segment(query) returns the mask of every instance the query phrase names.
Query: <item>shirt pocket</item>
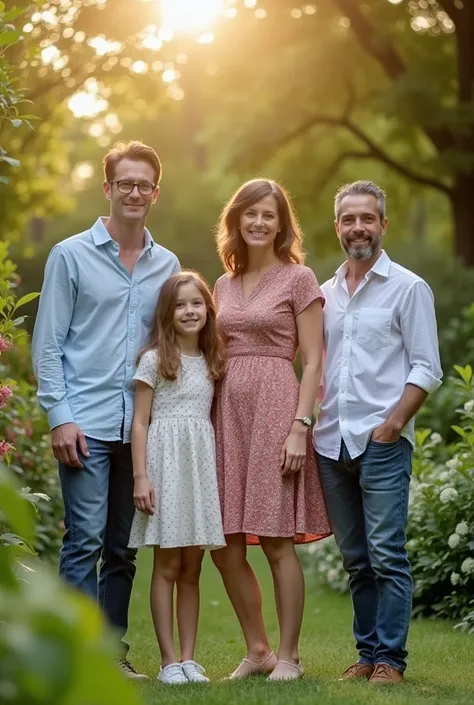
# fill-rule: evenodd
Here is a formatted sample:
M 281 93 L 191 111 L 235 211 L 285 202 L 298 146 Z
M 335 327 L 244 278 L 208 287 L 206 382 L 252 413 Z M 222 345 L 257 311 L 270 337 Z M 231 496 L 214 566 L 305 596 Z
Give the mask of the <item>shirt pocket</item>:
M 379 308 L 364 308 L 359 310 L 359 317 L 357 333 L 357 339 L 360 345 L 367 350 L 372 352 L 390 344 L 390 330 L 392 318 L 392 310 Z

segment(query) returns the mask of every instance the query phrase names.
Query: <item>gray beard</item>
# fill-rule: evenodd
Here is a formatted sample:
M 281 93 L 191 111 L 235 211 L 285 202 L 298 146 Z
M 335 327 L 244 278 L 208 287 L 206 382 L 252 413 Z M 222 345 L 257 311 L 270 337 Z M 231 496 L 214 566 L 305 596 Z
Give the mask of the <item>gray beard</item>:
M 360 261 L 369 260 L 375 255 L 378 250 L 380 246 L 381 240 L 380 236 L 373 239 L 371 244 L 369 244 L 363 247 L 355 247 L 349 244 L 344 243 L 342 244 L 343 248 L 348 256 L 353 259 Z

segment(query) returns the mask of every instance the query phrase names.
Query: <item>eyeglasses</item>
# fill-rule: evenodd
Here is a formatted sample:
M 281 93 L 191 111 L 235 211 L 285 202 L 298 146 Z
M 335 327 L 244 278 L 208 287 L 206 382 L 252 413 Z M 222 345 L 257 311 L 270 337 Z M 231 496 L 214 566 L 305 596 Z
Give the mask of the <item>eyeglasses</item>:
M 148 196 L 152 194 L 156 187 L 155 185 L 149 182 L 133 182 L 125 180 L 120 180 L 116 181 L 112 181 L 108 182 L 112 185 L 116 183 L 119 192 L 125 195 L 130 195 L 136 186 L 140 194 Z

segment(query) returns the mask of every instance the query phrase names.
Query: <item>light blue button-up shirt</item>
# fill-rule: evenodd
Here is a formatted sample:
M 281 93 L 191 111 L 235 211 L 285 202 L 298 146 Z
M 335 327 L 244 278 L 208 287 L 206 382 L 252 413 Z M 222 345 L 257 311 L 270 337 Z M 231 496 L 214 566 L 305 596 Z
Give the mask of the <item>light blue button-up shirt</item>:
M 132 383 L 137 354 L 146 342 L 151 326 L 158 296 L 163 284 L 169 276 L 180 269 L 177 256 L 154 242 L 149 232 L 145 229 L 145 244 L 131 275 L 119 258 L 119 245 L 110 236 L 100 217 L 91 229 L 62 241 L 53 248 L 46 264 L 44 282 L 33 337 L 33 365 L 38 385 L 38 395 L 41 406 L 47 413 L 50 429 L 69 422 L 77 423 L 86 436 L 105 441 L 130 441 L 134 397 Z

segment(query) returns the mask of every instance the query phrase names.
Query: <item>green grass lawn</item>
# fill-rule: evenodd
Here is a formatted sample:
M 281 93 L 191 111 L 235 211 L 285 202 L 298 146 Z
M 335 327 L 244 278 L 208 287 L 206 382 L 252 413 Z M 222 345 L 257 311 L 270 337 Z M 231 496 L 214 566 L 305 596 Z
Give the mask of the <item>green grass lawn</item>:
M 400 687 L 375 688 L 365 683 L 339 683 L 337 678 L 344 669 L 356 660 L 351 631 L 351 607 L 348 599 L 331 594 L 308 584 L 301 644 L 301 657 L 306 670 L 305 679 L 290 683 L 269 683 L 262 676 L 237 682 L 221 682 L 236 666 L 245 654 L 240 630 L 225 593 L 218 573 L 206 555 L 201 585 L 202 602 L 200 627 L 196 657 L 206 668 L 213 684 L 168 687 L 158 683 L 155 678 L 159 667 L 159 656 L 149 612 L 148 594 L 151 552 L 141 551 L 132 602 L 129 638 L 132 644 L 131 661 L 142 671 L 151 676 L 151 682 L 139 686 L 145 705 L 161 703 L 218 703 L 246 705 L 316 703 L 332 705 L 401 704 L 474 704 L 474 642 L 472 638 L 452 631 L 452 624 L 432 621 L 414 621 L 410 634 L 407 685 Z M 266 622 L 273 646 L 277 649 L 277 623 L 274 608 L 270 573 L 259 548 L 254 547 L 249 552 L 263 590 Z

